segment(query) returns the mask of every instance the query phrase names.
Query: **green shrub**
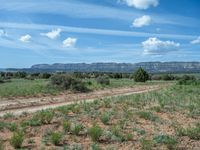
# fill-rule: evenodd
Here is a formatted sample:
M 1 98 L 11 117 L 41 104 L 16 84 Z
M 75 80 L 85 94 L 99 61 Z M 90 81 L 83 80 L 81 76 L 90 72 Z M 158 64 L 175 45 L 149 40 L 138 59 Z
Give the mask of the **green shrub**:
M 183 80 L 196 80 L 196 77 L 192 75 L 184 75 L 180 78 Z
M 199 140 L 200 140 L 200 127 L 193 127 L 195 128 L 191 128 L 186 130 L 186 134 L 190 139 Z
M 49 73 L 42 73 L 38 76 L 40 76 L 40 78 L 45 79 L 49 79 L 51 76 L 51 74 Z
M 103 102 L 105 107 L 107 108 L 111 108 L 111 100 L 109 99 L 104 99 Z
M 77 81 L 75 82 L 71 85 L 71 90 L 75 91 L 76 92 L 86 92 L 90 91 L 87 87 L 86 85 L 87 84 L 81 81 Z
M 50 124 L 54 116 L 54 112 L 50 110 L 41 110 L 43 111 L 38 112 L 34 117 L 38 119 L 42 124 Z
M 72 134 L 77 135 L 79 135 L 80 131 L 84 128 L 82 124 L 74 124 L 71 129 Z
M 30 138 L 29 140 L 28 138 L 28 144 L 34 144 L 35 142 L 35 140 Z
M 24 134 L 20 131 L 18 132 L 13 133 L 13 135 L 10 140 L 10 144 L 15 148 L 21 148 L 22 144 L 24 140 Z
M 14 115 L 11 113 L 7 113 L 3 115 L 4 120 L 5 119 L 14 118 Z
M 141 149 L 144 150 L 152 150 L 153 144 L 154 143 L 150 140 L 147 140 L 143 138 L 140 140 L 141 145 Z
M 42 124 L 40 118 L 37 118 L 37 116 L 33 116 L 32 118 L 28 120 L 21 123 L 21 126 L 26 128 L 28 126 L 40 126 Z
M 181 85 L 200 85 L 200 80 L 184 80 L 182 79 L 178 81 L 178 84 Z
M 117 125 L 113 126 L 112 125 L 111 131 L 115 136 L 119 137 L 121 135 L 121 131 L 122 129 Z
M 168 149 L 175 149 L 177 142 L 176 138 L 168 135 L 156 135 L 158 136 L 154 136 L 153 140 L 157 143 L 159 144 L 163 144 L 167 145 Z
M 13 132 L 17 130 L 17 126 L 18 127 L 16 123 L 12 123 L 8 124 L 8 129 Z
M 25 78 L 27 75 L 27 73 L 25 72 L 17 72 L 13 75 L 17 78 Z
M 65 115 L 67 115 L 69 112 L 70 111 L 68 107 L 66 106 L 60 106 L 62 107 L 58 107 L 56 110 L 60 112 Z
M 91 137 L 94 142 L 97 142 L 101 136 L 103 132 L 103 131 L 98 125 L 94 124 L 91 128 L 88 129 L 88 133 L 90 137 Z
M 65 132 L 69 132 L 71 128 L 71 123 L 68 121 L 64 121 L 63 126 L 63 128 Z
M 1 77 L 0 79 L 0 84 L 3 83 L 4 83 L 4 81 Z
M 109 115 L 106 111 L 106 113 L 103 113 L 100 118 L 102 122 L 106 125 L 108 125 L 110 118 L 110 113 Z
M 139 117 L 147 120 L 154 121 L 158 120 L 159 118 L 152 113 L 150 112 L 140 111 L 142 112 L 139 112 L 137 113 Z
M 145 70 L 140 67 L 139 69 L 135 71 L 133 75 L 135 83 L 136 82 L 145 82 L 149 79 L 149 75 Z
M 0 121 L 0 131 L 7 127 L 7 123 L 3 122 Z
M 57 87 L 61 88 L 65 90 L 71 89 L 71 90 L 79 92 L 88 92 L 89 90 L 86 85 L 85 83 L 80 80 L 78 80 L 78 79 L 71 76 L 72 75 L 64 74 L 55 74 L 57 75 L 53 75 L 51 78 L 51 85 Z
M 183 129 L 185 128 L 179 127 L 174 128 L 176 129 L 176 132 L 178 136 L 187 136 L 191 139 L 196 140 L 200 140 L 200 123 L 197 123 L 195 127 L 189 128 Z
M 172 75 L 168 74 L 164 74 L 162 77 L 162 80 L 166 81 L 175 80 L 175 77 Z
M 110 83 L 109 77 L 104 75 L 105 76 L 99 76 L 96 80 L 98 84 L 105 85 L 109 85 Z
M 56 74 L 52 76 L 51 79 L 51 85 L 54 86 L 59 87 L 65 89 L 65 90 L 70 89 L 70 88 L 73 83 L 74 81 L 75 83 L 75 79 L 70 75 L 64 74 Z
M 59 145 L 62 139 L 62 134 L 57 132 L 53 132 L 51 136 L 51 141 L 54 145 L 58 146 L 56 145 Z
M 96 143 L 93 143 L 91 146 L 91 150 L 101 150 L 100 146 Z
M 72 150 L 83 150 L 83 148 L 81 144 L 79 143 L 73 143 L 70 147 L 69 149 Z
M 129 133 L 126 135 L 125 136 L 125 140 L 127 141 L 131 141 L 133 138 L 133 134 Z
M 44 144 L 47 145 L 48 145 L 50 140 L 50 142 L 52 142 L 51 139 L 53 132 L 51 129 L 47 128 L 47 130 L 46 128 L 44 134 L 42 138 L 42 142 L 46 143 Z
M 196 77 L 192 75 L 186 75 L 182 76 L 180 80 L 178 82 L 179 85 L 200 85 L 200 81 L 196 79 Z

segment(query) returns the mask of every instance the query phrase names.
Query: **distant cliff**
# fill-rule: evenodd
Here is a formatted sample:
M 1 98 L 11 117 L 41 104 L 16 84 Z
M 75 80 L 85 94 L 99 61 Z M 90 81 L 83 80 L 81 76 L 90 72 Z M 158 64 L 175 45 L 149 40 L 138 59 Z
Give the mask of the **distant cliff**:
M 40 64 L 34 65 L 30 68 L 27 70 L 34 71 L 48 71 L 53 72 L 57 71 L 74 72 L 132 72 L 138 68 L 141 67 L 148 71 L 148 72 L 155 73 L 167 73 L 165 72 L 172 73 L 177 73 L 182 72 L 180 73 L 193 72 L 200 72 L 200 62 L 140 62 L 142 63 L 137 63 L 133 64 L 129 63 L 94 63 L 88 64 L 84 63 L 64 64 L 58 63 L 50 65 L 48 64 Z

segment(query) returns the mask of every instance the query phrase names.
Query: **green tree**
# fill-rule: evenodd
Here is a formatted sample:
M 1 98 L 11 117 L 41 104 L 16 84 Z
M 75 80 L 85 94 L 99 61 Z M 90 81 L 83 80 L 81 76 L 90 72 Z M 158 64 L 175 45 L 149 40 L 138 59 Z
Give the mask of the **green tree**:
M 140 67 L 139 69 L 135 71 L 133 75 L 135 82 L 145 82 L 149 79 L 149 75 L 144 69 Z

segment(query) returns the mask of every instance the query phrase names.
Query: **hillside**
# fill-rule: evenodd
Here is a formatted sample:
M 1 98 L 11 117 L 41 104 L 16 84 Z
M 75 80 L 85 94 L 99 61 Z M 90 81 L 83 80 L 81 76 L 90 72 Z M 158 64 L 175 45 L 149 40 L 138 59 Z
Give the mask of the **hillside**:
M 137 69 L 137 68 L 142 67 L 149 72 L 154 73 L 167 73 L 165 72 L 171 73 L 169 72 L 178 73 L 185 73 L 190 72 L 194 73 L 196 72 L 200 72 L 200 62 L 140 62 L 142 63 L 137 63 L 133 64 L 129 63 L 94 63 L 88 64 L 84 63 L 64 64 L 58 63 L 50 65 L 51 64 L 38 64 L 34 65 L 30 68 L 22 69 L 20 70 L 31 72 L 54 72 L 58 71 L 73 72 L 128 72 L 132 72 Z M 16 71 L 20 69 L 18 69 L 6 69 L 10 71 Z

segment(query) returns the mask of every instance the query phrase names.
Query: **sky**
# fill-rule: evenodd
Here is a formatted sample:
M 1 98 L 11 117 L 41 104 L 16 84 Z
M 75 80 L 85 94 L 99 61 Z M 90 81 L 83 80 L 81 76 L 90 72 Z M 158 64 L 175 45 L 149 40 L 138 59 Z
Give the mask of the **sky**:
M 0 68 L 24 68 L 29 67 L 35 64 L 72 63 L 83 63 L 103 62 L 132 63 L 152 61 L 200 61 L 200 1 L 198 0 L 0 0 Z

